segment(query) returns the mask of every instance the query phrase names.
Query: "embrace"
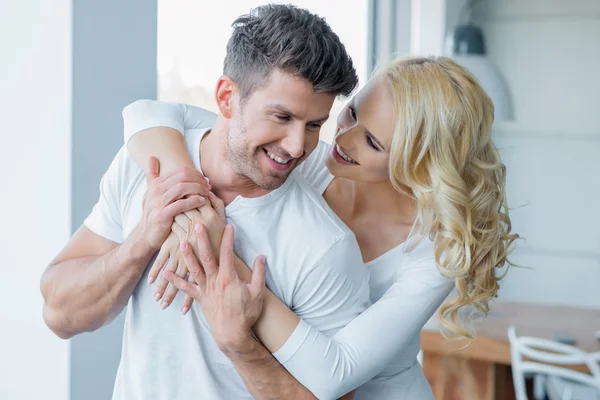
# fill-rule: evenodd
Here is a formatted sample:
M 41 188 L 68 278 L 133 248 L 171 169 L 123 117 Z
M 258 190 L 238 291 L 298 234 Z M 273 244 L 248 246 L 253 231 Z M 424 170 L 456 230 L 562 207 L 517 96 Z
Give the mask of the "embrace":
M 494 104 L 470 73 L 450 59 L 438 57 L 405 58 L 380 66 L 362 90 L 351 97 L 338 119 L 333 144 L 318 141 L 320 130 L 337 96 L 350 97 L 359 83 L 352 61 L 339 39 L 322 18 L 290 5 L 265 5 L 235 20 L 222 71 L 214 91 L 219 114 L 188 105 L 139 100 L 123 109 L 125 143 L 100 181 L 100 197 L 87 219 L 45 271 L 41 284 L 46 325 L 62 339 L 98 329 L 127 309 L 121 357 L 113 395 L 113 400 L 216 399 L 434 399 L 418 360 L 421 328 L 437 310 L 447 333 L 468 338 L 471 332 L 458 311 L 464 308 L 486 314 L 489 299 L 495 297 L 514 239 L 505 199 L 505 167 L 491 138 Z

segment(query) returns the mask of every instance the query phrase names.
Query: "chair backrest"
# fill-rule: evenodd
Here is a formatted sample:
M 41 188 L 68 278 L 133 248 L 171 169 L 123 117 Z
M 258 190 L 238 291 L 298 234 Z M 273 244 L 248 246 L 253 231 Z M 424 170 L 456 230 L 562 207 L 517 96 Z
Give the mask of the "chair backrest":
M 515 326 L 509 326 L 508 335 L 510 341 L 512 370 L 516 400 L 527 400 L 525 381 L 525 374 L 529 373 L 560 377 L 592 387 L 600 392 L 600 352 L 587 353 L 577 347 L 564 344 L 545 339 L 530 337 L 517 337 Z M 558 365 L 586 365 L 592 374 L 584 373 L 563 367 Z

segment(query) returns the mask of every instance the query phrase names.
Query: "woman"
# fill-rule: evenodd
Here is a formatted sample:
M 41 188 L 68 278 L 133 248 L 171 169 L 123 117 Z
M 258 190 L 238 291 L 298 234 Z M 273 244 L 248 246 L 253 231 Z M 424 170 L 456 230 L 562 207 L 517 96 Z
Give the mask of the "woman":
M 331 338 L 317 332 L 280 305 L 257 323 L 255 330 L 260 340 L 300 382 L 319 397 L 334 398 L 357 388 L 356 397 L 372 399 L 413 399 L 434 398 L 416 359 L 419 349 L 419 331 L 456 285 L 458 296 L 440 307 L 440 319 L 448 331 L 459 336 L 471 336 L 458 317 L 458 310 L 469 305 L 484 314 L 488 311 L 488 300 L 497 295 L 499 278 L 495 269 L 510 265 L 506 257 L 511 244 L 518 236 L 512 233 L 505 198 L 505 168 L 491 139 L 494 105 L 481 87 L 468 72 L 448 58 L 408 58 L 399 60 L 380 70 L 347 106 L 339 117 L 334 143 L 329 150 L 323 144 L 298 168 L 322 195 L 332 209 L 356 235 L 366 267 L 370 269 L 371 307 Z M 155 128 L 137 136 L 128 145 L 138 164 L 143 165 L 151 154 L 157 155 L 163 165 L 190 164 L 181 136 L 159 142 L 148 133 L 166 128 Z M 176 255 L 178 241 L 186 232 L 174 225 L 175 234 L 167 240 L 151 275 L 152 282 L 170 254 Z M 281 333 L 283 323 L 288 336 L 312 338 L 291 354 L 274 338 Z M 173 126 L 189 128 L 202 122 L 193 118 L 194 109 L 188 108 L 187 118 Z M 213 236 L 219 236 L 224 226 L 222 220 L 217 229 L 206 226 Z M 279 301 L 275 296 L 266 296 L 264 309 Z M 164 297 L 170 302 L 177 290 L 170 287 Z M 171 261 L 167 268 L 174 272 L 178 264 Z M 192 299 L 187 297 L 183 311 L 187 310 Z M 164 280 L 158 292 L 161 297 L 166 285 Z M 177 221 L 187 229 L 186 218 Z M 250 273 L 239 270 L 242 278 Z M 223 213 L 219 204 L 216 213 Z

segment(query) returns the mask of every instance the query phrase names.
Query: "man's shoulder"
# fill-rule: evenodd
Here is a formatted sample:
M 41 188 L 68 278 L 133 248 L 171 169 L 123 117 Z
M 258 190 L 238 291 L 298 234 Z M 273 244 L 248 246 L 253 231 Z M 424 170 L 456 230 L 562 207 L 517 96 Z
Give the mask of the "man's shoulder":
M 287 179 L 292 179 L 289 190 L 279 200 L 277 206 L 271 208 L 271 215 L 275 215 L 268 224 L 283 234 L 271 237 L 272 244 L 280 251 L 285 251 L 287 259 L 303 260 L 307 263 L 316 266 L 321 259 L 331 252 L 353 254 L 358 250 L 358 245 L 354 234 L 331 209 L 321 195 L 300 175 L 293 174 Z
M 341 238 L 349 235 L 353 237 L 353 232 L 347 227 L 329 206 L 323 197 L 299 171 L 294 171 L 289 178 L 293 180 L 293 184 L 289 192 L 285 201 L 291 208 L 295 208 L 294 217 L 306 223 L 302 224 L 304 229 L 309 230 L 318 230 L 337 237 Z M 314 222 L 314 224 L 309 223 Z
M 103 182 L 104 190 L 110 190 L 123 201 L 128 197 L 137 186 L 145 184 L 144 175 L 144 170 L 138 166 L 127 150 L 126 145 L 123 145 L 115 156 L 103 178 Z

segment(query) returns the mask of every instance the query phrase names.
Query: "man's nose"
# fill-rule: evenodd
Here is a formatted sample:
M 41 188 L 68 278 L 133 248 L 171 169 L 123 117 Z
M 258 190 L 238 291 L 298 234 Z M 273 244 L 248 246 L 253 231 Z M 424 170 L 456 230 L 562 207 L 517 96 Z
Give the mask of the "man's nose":
M 297 126 L 293 126 L 287 133 L 286 137 L 282 140 L 281 144 L 283 149 L 293 158 L 297 158 L 301 157 L 304 153 L 305 133 L 304 129 Z

